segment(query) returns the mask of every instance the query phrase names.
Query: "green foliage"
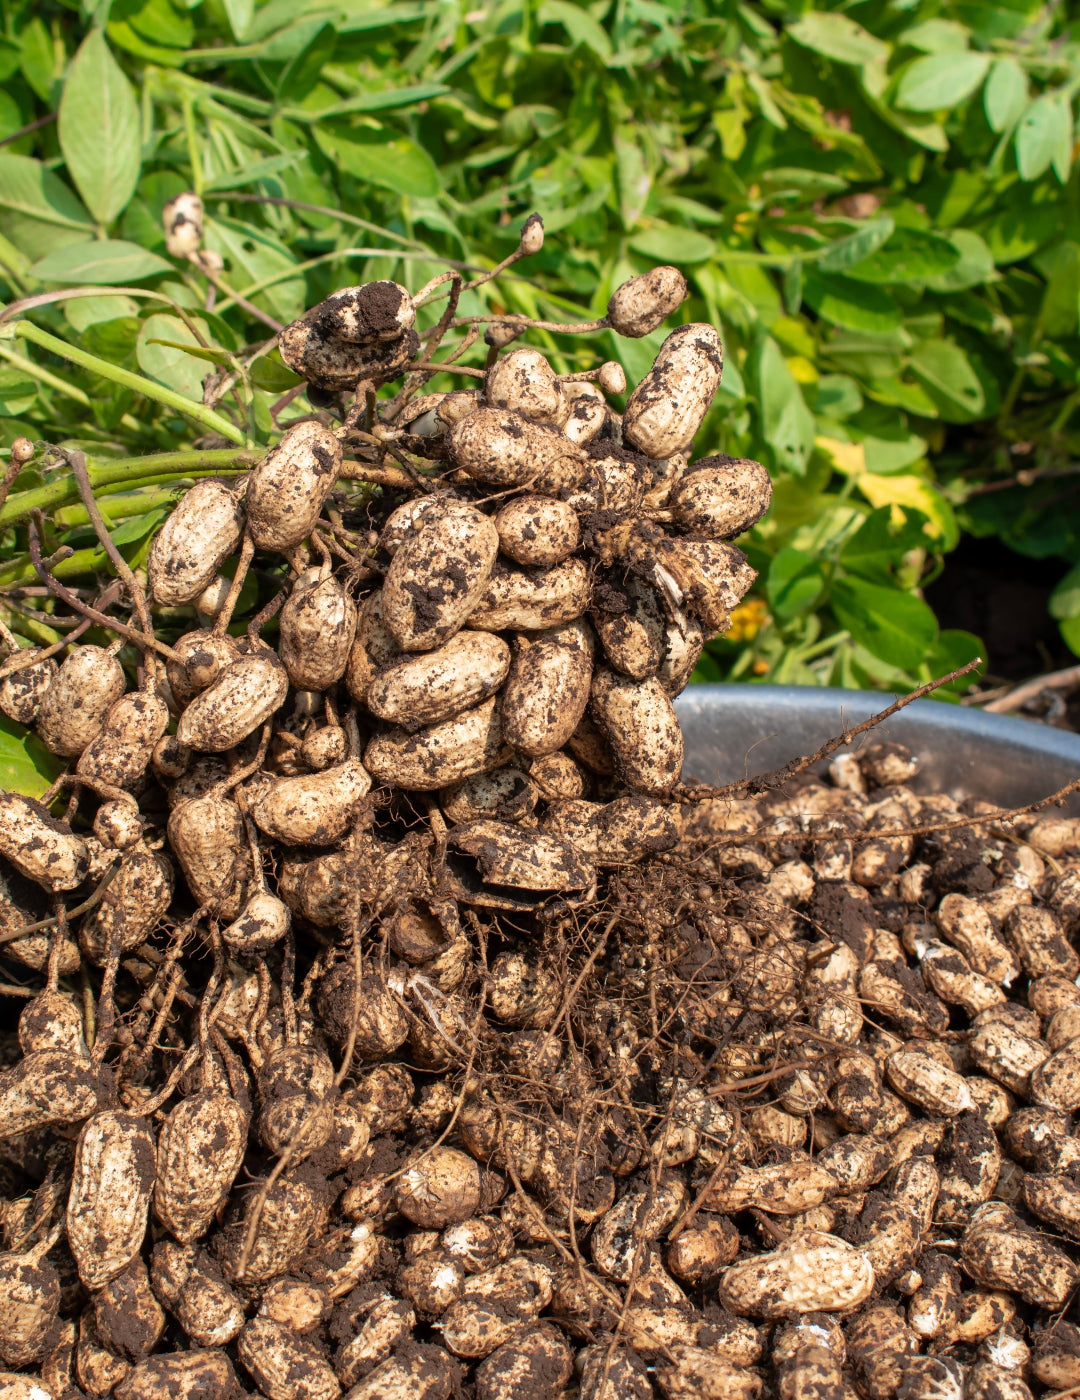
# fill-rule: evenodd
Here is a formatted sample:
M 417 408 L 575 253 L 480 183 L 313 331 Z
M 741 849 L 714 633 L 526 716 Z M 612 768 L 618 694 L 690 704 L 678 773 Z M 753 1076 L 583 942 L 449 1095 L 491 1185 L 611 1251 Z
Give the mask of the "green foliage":
M 977 637 L 941 630 L 920 592 L 966 529 L 1033 556 L 1061 558 L 1064 578 L 1051 603 L 1066 642 L 1080 654 L 1080 516 L 1078 501 L 1080 234 L 1072 99 L 1080 83 L 1080 37 L 1066 7 L 1025 0 L 941 7 L 933 0 L 828 8 L 823 0 L 666 0 L 503 0 L 481 9 L 457 0 L 187 0 L 10 0 L 0 50 L 0 139 L 56 114 L 0 149 L 0 267 L 8 300 L 80 286 L 103 292 L 36 306 L 28 315 L 40 332 L 0 341 L 0 443 L 17 435 L 82 444 L 100 481 L 127 459 L 180 448 L 207 432 L 258 448 L 277 432 L 274 405 L 296 382 L 264 345 L 271 330 L 341 285 L 388 276 L 418 288 L 446 262 L 487 268 L 513 251 L 522 218 L 538 209 L 549 233 L 543 253 L 468 297 L 464 312 L 516 312 L 559 321 L 597 317 L 624 278 L 670 260 L 686 270 L 692 295 L 674 320 L 707 319 L 724 327 L 725 377 L 697 449 L 761 457 L 775 476 L 774 509 L 743 543 L 761 577 L 699 675 L 887 687 L 909 686 L 964 663 L 982 649 Z M 16 482 L 0 584 L 25 576 L 24 511 L 43 498 L 60 509 L 48 547 L 71 543 L 66 576 L 106 568 L 83 523 L 62 524 L 75 496 L 58 472 Z M 185 188 L 206 201 L 206 244 L 224 263 L 218 285 L 165 249 L 161 210 Z M 533 338 L 565 372 L 614 354 L 639 379 L 664 336 L 587 342 L 543 331 Z M 162 478 L 125 480 L 109 475 L 121 548 L 135 560 L 161 507 Z

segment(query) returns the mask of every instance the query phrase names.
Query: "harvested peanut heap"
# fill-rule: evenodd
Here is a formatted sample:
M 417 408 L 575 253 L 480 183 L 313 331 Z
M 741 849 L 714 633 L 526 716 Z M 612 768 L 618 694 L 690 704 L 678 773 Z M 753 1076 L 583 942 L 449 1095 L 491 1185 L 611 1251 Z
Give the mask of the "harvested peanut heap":
M 676 328 L 619 416 L 605 399 L 626 385 L 610 362 L 590 378 L 557 377 L 538 351 L 508 348 L 526 323 L 495 322 L 480 390 L 421 396 L 434 340 L 415 331 L 415 298 L 392 282 L 341 291 L 281 333 L 282 356 L 306 377 L 317 414 L 296 422 L 243 482 L 198 481 L 159 531 L 143 581 L 119 568 L 132 614 L 114 619 L 119 582 L 97 600 L 116 642 L 74 645 L 62 663 L 26 651 L 2 668 L 0 707 L 70 763 L 68 821 L 12 793 L 0 798 L 0 929 L 10 982 L 30 983 L 1 1074 L 0 1400 L 116 1395 L 117 1400 L 451 1400 L 609 1400 L 778 1396 L 785 1400 L 1006 1400 L 1080 1385 L 1080 1328 L 1062 1316 L 1080 1279 L 1080 1150 L 1070 1115 L 1080 1108 L 1080 824 L 1062 820 L 996 821 L 994 811 L 912 793 L 912 757 L 886 744 L 759 802 L 686 790 L 672 699 L 754 575 L 730 539 L 767 508 L 769 478 L 756 462 L 688 457 L 721 372 L 717 333 L 701 324 Z M 682 277 L 664 267 L 617 290 L 601 327 L 647 335 L 682 302 Z M 238 637 L 228 627 L 249 568 L 281 588 Z M 133 689 L 119 655 L 139 660 Z

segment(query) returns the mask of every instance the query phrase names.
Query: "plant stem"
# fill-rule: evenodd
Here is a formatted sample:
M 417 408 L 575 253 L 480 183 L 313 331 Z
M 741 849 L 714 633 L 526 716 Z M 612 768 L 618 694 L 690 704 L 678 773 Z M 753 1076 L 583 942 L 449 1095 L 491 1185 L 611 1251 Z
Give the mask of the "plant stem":
M 95 487 L 126 481 L 132 486 L 150 484 L 155 477 L 174 475 L 181 478 L 189 474 L 215 473 L 224 470 L 242 471 L 254 466 L 263 454 L 258 450 L 213 449 L 204 451 L 193 450 L 162 453 L 127 459 L 121 462 L 108 462 L 90 466 L 90 480 Z M 71 478 L 66 476 L 39 487 L 13 495 L 0 510 L 0 527 L 24 519 L 35 509 L 45 510 L 79 499 Z
M 30 341 L 82 367 L 124 386 L 177 411 L 208 429 L 240 445 L 246 445 L 245 436 L 232 422 L 211 410 L 188 399 L 175 391 L 106 361 L 45 332 L 30 321 L 22 320 L 15 323 L 12 331 L 16 337 Z

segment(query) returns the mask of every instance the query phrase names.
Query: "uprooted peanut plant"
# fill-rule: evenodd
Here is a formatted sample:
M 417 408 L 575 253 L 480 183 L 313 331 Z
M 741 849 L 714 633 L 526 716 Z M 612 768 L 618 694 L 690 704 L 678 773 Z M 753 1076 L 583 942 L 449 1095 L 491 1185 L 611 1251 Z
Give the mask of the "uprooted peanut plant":
M 768 473 L 752 460 L 692 456 L 693 439 L 721 379 L 721 339 L 709 324 L 677 325 L 618 415 L 607 400 L 628 387 L 617 363 L 563 376 L 519 340 L 543 322 L 457 316 L 464 278 L 451 270 L 413 295 L 392 281 L 342 289 L 280 333 L 280 350 L 313 405 L 239 481 L 204 476 L 183 495 L 155 538 L 143 577 L 112 546 L 80 452 L 63 450 L 116 578 L 92 598 L 60 580 L 38 515 L 28 537 L 35 572 L 70 614 L 70 644 L 13 654 L 0 671 L 0 707 L 67 765 L 43 800 L 0 797 L 3 944 L 26 1000 L 0 1091 L 4 1247 L 0 1277 L 0 1397 L 225 1400 L 252 1387 L 269 1400 L 510 1400 L 757 1397 L 768 1382 L 785 1400 L 938 1396 L 1007 1400 L 1080 1382 L 1080 1329 L 1046 1325 L 1080 1280 L 1073 1254 L 1030 1221 L 1080 1240 L 1069 1114 L 1080 1106 L 1080 961 L 1067 936 L 1080 917 L 1071 823 L 1012 822 L 911 791 L 911 757 L 881 745 L 763 803 L 686 788 L 675 697 L 755 575 L 732 540 L 768 508 Z M 617 289 L 604 319 L 558 330 L 648 335 L 681 306 L 686 283 L 664 266 Z M 184 195 L 166 211 L 174 248 L 199 256 L 199 201 Z M 489 358 L 453 393 L 422 392 L 484 334 Z M 249 573 L 274 586 L 245 630 L 231 624 Z M 543 243 L 534 215 L 508 265 Z M 417 307 L 446 301 L 433 329 L 417 331 Z

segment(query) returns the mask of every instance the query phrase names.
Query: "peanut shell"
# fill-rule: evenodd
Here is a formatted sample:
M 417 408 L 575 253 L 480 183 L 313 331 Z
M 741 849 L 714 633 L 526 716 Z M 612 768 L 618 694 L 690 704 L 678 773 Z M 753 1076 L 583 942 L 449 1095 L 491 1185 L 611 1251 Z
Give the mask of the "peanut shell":
M 474 1214 L 480 1201 L 481 1189 L 480 1171 L 475 1161 L 459 1151 L 446 1147 L 436 1147 L 397 1177 L 396 1196 L 398 1208 L 405 1217 L 422 1228 L 436 1230 L 466 1220 Z
M 298 690 L 323 691 L 338 681 L 344 674 L 356 632 L 357 607 L 335 577 L 330 575 L 321 581 L 314 581 L 300 587 L 300 579 L 281 610 L 279 654 L 291 684 Z
M 367 707 L 379 718 L 413 730 L 442 721 L 481 702 L 500 688 L 510 667 L 510 649 L 502 638 L 486 633 L 460 632 L 435 650 L 402 657 L 377 673 L 367 689 Z
M 583 559 L 572 557 L 546 571 L 524 569 L 500 564 L 495 567 L 467 623 L 470 628 L 488 631 L 511 629 L 519 631 L 539 631 L 577 620 L 588 608 L 591 589 L 588 569 Z
M 76 1124 L 96 1111 L 107 1090 L 82 1054 L 63 1049 L 40 1049 L 26 1054 L 15 1064 L 0 1072 L 0 1141 L 54 1124 Z
M 772 488 L 768 472 L 763 465 L 750 459 L 716 456 L 702 459 L 690 466 L 671 494 L 669 505 L 673 520 L 691 534 L 710 539 L 731 539 L 747 530 L 765 514 L 771 501 Z
M 99 731 L 112 705 L 122 697 L 126 688 L 124 673 L 117 659 L 98 646 L 79 645 L 68 654 L 42 699 L 37 720 L 37 732 L 50 751 L 62 757 L 75 758 L 83 751 Z
M 56 1270 L 37 1250 L 26 1254 L 14 1253 L 0 1254 L 0 1361 L 6 1366 L 24 1367 L 41 1360 L 47 1349 L 49 1333 L 57 1320 L 60 1304 L 60 1285 Z
M 570 407 L 560 383 L 545 356 L 536 350 L 520 347 L 497 359 L 488 372 L 485 384 L 486 402 L 493 408 L 513 411 L 529 421 L 561 428 L 569 417 Z
M 268 1400 L 335 1400 L 341 1393 L 341 1386 L 329 1364 L 310 1343 L 297 1333 L 268 1317 L 258 1316 L 247 1322 L 237 1341 L 237 1356 Z
M 365 704 L 368 689 L 376 673 L 402 654 L 393 634 L 385 624 L 382 614 L 382 589 L 368 595 L 360 606 L 356 637 L 351 649 L 344 676 L 345 685 L 353 699 Z
M 706 323 L 691 323 L 674 330 L 663 343 L 652 368 L 632 393 L 623 414 L 623 436 L 628 443 L 652 459 L 666 459 L 690 447 L 719 385 L 722 367 L 722 347 L 716 330 Z
M 730 1266 L 721 1277 L 719 1293 L 723 1306 L 738 1314 L 771 1318 L 793 1313 L 843 1311 L 854 1307 L 869 1296 L 874 1286 L 874 1269 L 860 1252 L 836 1237 L 815 1231 L 807 1231 L 793 1237 L 768 1254 L 756 1256 Z
M 37 801 L 12 793 L 0 792 L 0 853 L 26 878 L 54 891 L 72 890 L 86 878 L 89 861 L 89 851 L 85 842 L 73 835 L 67 825 L 55 818 Z
M 433 791 L 498 767 L 510 755 L 502 733 L 501 706 L 498 697 L 492 697 L 480 705 L 413 734 L 401 729 L 393 729 L 370 739 L 364 754 L 364 766 L 376 780 L 408 790 Z
M 244 525 L 244 512 L 236 491 L 224 482 L 210 478 L 198 481 L 185 493 L 155 536 L 147 562 L 147 573 L 152 599 L 160 606 L 174 607 L 192 602 L 212 582 L 224 560 L 236 550 Z
M 504 734 L 509 745 L 530 757 L 539 758 L 562 749 L 578 726 L 589 700 L 594 642 L 590 627 L 582 619 L 547 630 L 520 636 L 515 640 L 515 653 L 504 688 L 502 707 Z
M 667 622 L 656 591 L 633 576 L 626 584 L 625 590 L 609 589 L 600 605 L 593 610 L 593 620 L 607 663 L 615 670 L 636 680 L 643 680 L 657 673 L 665 654 L 667 639 Z M 609 610 L 604 603 L 619 604 L 622 610 Z
M 330 845 L 344 835 L 359 813 L 371 785 L 370 775 L 358 759 L 348 759 L 343 763 L 317 773 L 282 779 L 272 785 L 250 810 L 256 824 L 273 839 L 288 845 Z
M 487 818 L 503 822 L 517 822 L 528 816 L 536 805 L 537 789 L 518 767 L 508 766 L 489 773 L 477 775 L 442 792 L 440 798 L 442 809 L 448 820 L 458 823 Z
M 132 1368 L 113 1393 L 116 1400 L 173 1400 L 232 1400 L 237 1393 L 235 1372 L 229 1359 L 221 1351 L 196 1348 L 188 1351 L 149 1357 Z
M 575 552 L 580 542 L 580 528 L 577 513 L 565 502 L 542 495 L 525 495 L 514 498 L 503 505 L 494 517 L 501 552 L 521 565 L 550 568 Z
M 247 885 L 252 876 L 251 859 L 242 817 L 233 801 L 209 794 L 184 800 L 172 809 L 167 828 L 170 845 L 180 863 L 192 894 L 199 905 L 209 907 L 220 919 L 235 919 L 247 895 Z
M 145 1234 L 148 1207 L 155 1180 L 155 1149 L 153 1136 L 146 1122 L 135 1114 L 108 1110 L 88 1120 L 78 1138 L 66 1219 L 68 1243 L 86 1288 L 100 1288 L 123 1271 L 139 1251 Z
M 236 1100 L 221 1091 L 205 1090 L 183 1099 L 164 1118 L 159 1134 L 156 1152 L 156 1179 L 154 1187 L 154 1211 L 160 1221 L 183 1243 L 195 1242 L 205 1234 L 215 1214 L 227 1199 L 242 1162 L 247 1143 L 248 1120 Z
M 655 330 L 682 304 L 688 293 L 685 279 L 679 270 L 669 265 L 660 265 L 619 285 L 609 300 L 606 317 L 617 334 L 632 338 L 641 338 Z
M 177 729 L 177 740 L 184 746 L 205 752 L 220 753 L 233 748 L 271 717 L 284 704 L 289 684 L 285 669 L 270 652 L 263 651 L 256 655 L 244 656 L 222 669 L 209 687 L 195 697 L 181 716 Z
M 237 955 L 248 955 L 266 952 L 288 932 L 291 922 L 291 912 L 283 901 L 266 891 L 256 891 L 248 900 L 235 921 L 222 930 L 222 940 Z
M 449 640 L 465 623 L 479 603 L 498 550 L 498 534 L 492 521 L 466 502 L 448 500 L 421 517 L 421 529 L 403 542 L 394 555 L 382 588 L 381 613 L 384 622 L 403 651 L 429 651 Z
M 632 791 L 651 796 L 666 796 L 680 777 L 684 756 L 681 730 L 670 700 L 655 677 L 637 682 L 604 668 L 598 668 L 593 678 L 590 706 L 591 715 L 609 742 L 620 777 Z
M 337 479 L 342 463 L 342 445 L 333 433 L 316 421 L 305 421 L 290 427 L 249 477 L 246 501 L 249 534 L 259 549 L 282 551 L 292 549 L 310 534 Z
M 115 941 L 121 953 L 130 952 L 141 945 L 166 913 L 173 897 L 174 877 L 172 863 L 161 853 L 137 849 L 125 853 L 119 872 L 114 876 L 96 908 L 84 918 L 79 935 L 80 946 L 91 961 L 100 966 L 105 962 L 109 950 Z
M 488 820 L 479 820 L 454 827 L 450 839 L 452 845 L 475 858 L 482 877 L 488 883 L 541 891 L 585 889 L 594 879 L 593 866 L 566 842 L 512 825 Z
M 37 716 L 45 694 L 58 672 L 57 662 L 50 656 L 41 661 L 27 665 L 0 680 L 0 711 L 16 722 L 25 725 L 31 724 Z M 30 646 L 17 653 L 19 659 L 25 661 L 45 649 Z
M 576 489 L 585 479 L 587 467 L 586 455 L 554 427 L 538 422 L 531 422 L 520 413 L 495 407 L 481 407 L 473 410 L 456 423 L 449 435 L 450 453 L 455 464 L 474 480 L 501 490 L 523 488 L 551 496 Z

